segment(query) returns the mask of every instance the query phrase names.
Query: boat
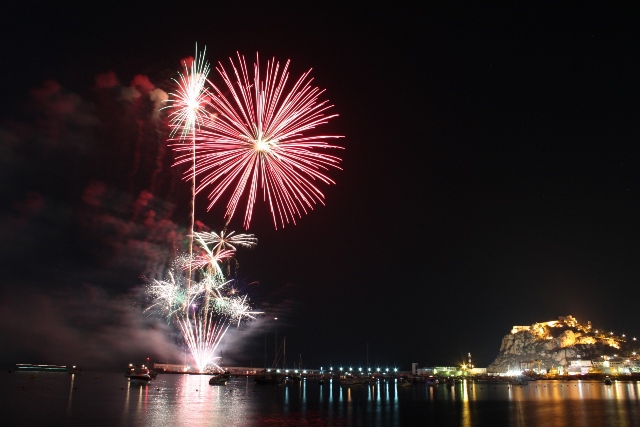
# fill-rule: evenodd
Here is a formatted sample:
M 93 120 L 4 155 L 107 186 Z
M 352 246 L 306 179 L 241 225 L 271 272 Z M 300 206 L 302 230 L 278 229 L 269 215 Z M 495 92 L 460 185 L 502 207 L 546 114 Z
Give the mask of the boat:
M 612 385 L 612 380 L 609 376 L 605 377 L 604 382 L 605 385 Z
M 404 377 L 400 377 L 397 381 L 397 386 L 400 387 L 405 387 L 412 386 L 413 384 L 412 380 L 409 378 Z
M 257 384 L 285 384 L 287 377 L 285 373 L 286 371 L 285 367 L 286 365 L 285 361 L 286 359 L 286 336 L 283 340 L 283 362 L 282 371 L 275 368 L 278 364 L 279 358 L 279 351 L 276 351 L 276 356 L 273 363 L 274 368 L 270 369 L 265 369 L 257 373 L 254 377 L 254 382 Z
M 226 385 L 228 380 L 228 376 L 224 374 L 214 374 L 209 380 L 209 384 L 212 385 Z
M 54 372 L 73 373 L 77 373 L 78 368 L 75 366 L 72 367 L 60 365 L 34 364 L 16 364 L 16 372 L 26 371 L 33 372 Z
M 345 376 L 340 379 L 340 384 L 344 386 L 355 386 L 364 385 L 364 379 L 360 377 L 354 376 Z
M 151 379 L 155 379 L 159 373 L 157 371 L 151 370 L 146 367 L 146 365 L 134 365 L 130 364 L 128 368 L 125 371 L 124 376 L 128 378 L 132 376 L 137 374 L 142 373 L 149 375 Z
M 283 384 L 285 379 L 285 375 L 278 372 L 264 370 L 257 373 L 254 378 L 254 382 L 257 384 Z
M 131 369 L 124 375 L 129 378 L 130 385 L 135 386 L 144 386 L 149 384 L 152 380 L 152 376 L 149 370 L 145 367 L 136 367 Z
M 428 386 L 437 386 L 439 383 L 439 379 L 435 377 L 431 376 L 429 376 L 426 380 L 427 387 Z
M 514 385 L 518 385 L 522 386 L 524 385 L 528 385 L 528 381 L 525 377 L 519 376 L 521 377 L 514 377 L 510 380 L 510 384 Z

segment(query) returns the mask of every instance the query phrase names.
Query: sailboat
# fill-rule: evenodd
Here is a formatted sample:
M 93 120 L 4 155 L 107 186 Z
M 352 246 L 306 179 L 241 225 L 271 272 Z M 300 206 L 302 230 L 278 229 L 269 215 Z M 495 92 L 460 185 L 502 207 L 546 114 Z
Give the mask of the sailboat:
M 284 373 L 286 344 L 286 336 L 283 340 L 283 372 L 275 368 L 277 366 L 278 358 L 278 353 L 276 355 L 272 369 L 266 369 L 257 373 L 254 378 L 254 382 L 257 384 L 284 384 L 286 377 Z

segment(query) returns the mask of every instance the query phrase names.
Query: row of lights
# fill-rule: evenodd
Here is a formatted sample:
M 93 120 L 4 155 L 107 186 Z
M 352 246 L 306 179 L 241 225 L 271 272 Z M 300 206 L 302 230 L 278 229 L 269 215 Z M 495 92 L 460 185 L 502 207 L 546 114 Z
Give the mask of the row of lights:
M 614 333 L 612 330 L 610 333 L 611 337 L 612 335 L 613 337 Z M 624 339 L 626 336 L 626 334 L 623 333 L 622 336 Z M 633 337 L 632 340 L 635 341 L 637 340 L 636 337 Z M 599 332 L 599 330 L 595 330 L 595 333 L 598 334 Z
M 329 367 L 329 372 L 333 372 L 334 367 Z M 380 373 L 382 369 L 378 367 L 376 370 L 379 374 Z M 384 372 L 388 373 L 390 370 L 389 368 L 385 368 Z M 361 374 L 363 370 L 363 368 L 359 367 L 358 370 Z M 368 368 L 367 371 L 368 369 L 369 374 L 371 374 L 372 368 Z M 349 372 L 353 371 L 353 367 L 349 367 Z M 398 370 L 397 368 L 393 368 L 393 372 L 397 372 Z M 339 370 L 341 372 L 343 371 L 343 367 L 340 367 Z M 320 371 L 323 371 L 323 367 L 320 367 Z
M 397 368 L 393 368 L 393 373 L 397 373 L 398 369 Z M 389 373 L 390 369 L 386 368 L 383 372 Z M 364 368 L 358 368 L 358 370 L 361 374 Z M 372 370 L 372 369 L 368 367 L 368 371 L 370 375 Z M 377 368 L 377 372 L 380 373 L 382 369 L 381 368 Z M 296 369 L 292 372 L 297 373 L 301 372 L 300 371 Z M 341 366 L 338 370 L 342 373 L 343 369 Z M 353 368 L 349 367 L 349 372 L 353 372 Z M 308 372 L 304 369 L 301 373 L 305 374 Z M 329 367 L 330 372 L 333 372 L 333 367 Z M 276 369 L 276 372 L 279 373 L 282 371 L 280 369 Z M 283 372 L 288 373 L 291 371 L 287 369 Z M 323 372 L 323 367 L 320 367 L 320 372 Z M 271 369 L 267 369 L 267 373 L 271 371 Z

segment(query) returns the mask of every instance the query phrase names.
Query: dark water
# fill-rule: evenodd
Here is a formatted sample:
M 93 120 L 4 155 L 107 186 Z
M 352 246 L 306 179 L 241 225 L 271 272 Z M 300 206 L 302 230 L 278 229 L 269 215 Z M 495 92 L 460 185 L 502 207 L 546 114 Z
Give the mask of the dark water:
M 506 383 L 462 383 L 451 387 L 419 385 L 399 387 L 393 382 L 347 388 L 335 382 L 323 385 L 310 381 L 292 385 L 255 385 L 250 378 L 234 378 L 225 386 L 209 386 L 208 376 L 176 375 L 161 375 L 147 387 L 129 387 L 128 380 L 120 373 L 85 373 L 81 376 L 58 373 L 37 373 L 33 376 L 22 372 L 0 374 L 0 401 L 2 405 L 1 425 L 12 426 L 225 426 L 484 426 L 640 426 L 640 383 L 617 382 L 610 386 L 597 382 L 538 381 L 525 386 L 512 386 Z

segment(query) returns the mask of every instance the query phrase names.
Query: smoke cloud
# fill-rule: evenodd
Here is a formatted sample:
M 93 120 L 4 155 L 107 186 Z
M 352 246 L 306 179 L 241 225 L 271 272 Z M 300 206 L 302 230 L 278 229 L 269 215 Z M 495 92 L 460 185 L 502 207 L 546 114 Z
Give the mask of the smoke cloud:
M 174 218 L 185 217 L 177 208 L 188 195 L 171 167 L 165 148 L 166 135 L 161 106 L 167 95 L 146 76 L 136 75 L 129 86 L 121 86 L 115 73 L 111 71 L 96 76 L 93 91 L 83 96 L 68 90 L 52 79 L 31 91 L 29 101 L 16 117 L 2 119 L 0 126 L 0 241 L 0 275 L 5 279 L 0 294 L 0 362 L 5 363 L 46 363 L 75 364 L 90 368 L 121 367 L 128 363 L 142 363 L 145 358 L 175 362 L 184 360 L 180 342 L 174 327 L 150 316 L 141 309 L 146 303 L 143 289 L 150 279 L 160 277 L 182 246 L 186 227 Z

